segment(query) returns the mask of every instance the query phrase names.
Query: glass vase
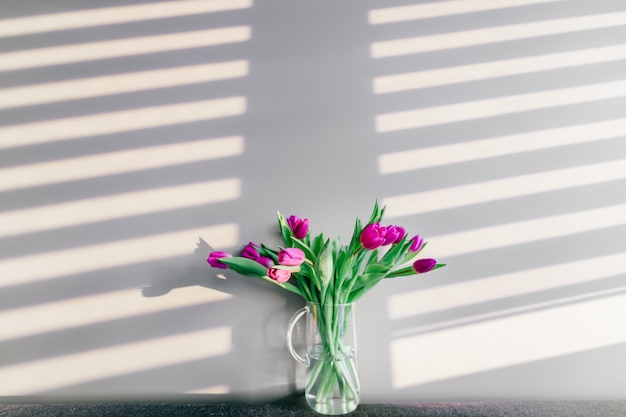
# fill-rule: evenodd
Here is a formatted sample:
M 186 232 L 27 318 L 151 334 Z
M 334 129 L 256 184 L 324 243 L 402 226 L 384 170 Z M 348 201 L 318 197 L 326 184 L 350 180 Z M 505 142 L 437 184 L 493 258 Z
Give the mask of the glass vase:
M 305 397 L 308 404 L 313 410 L 321 414 L 332 415 L 346 414 L 356 409 L 359 403 L 360 393 L 359 380 L 357 366 L 357 354 L 354 309 L 354 303 L 348 304 L 321 304 L 308 302 L 306 306 L 295 313 L 288 324 L 287 335 L 287 343 L 289 351 L 295 359 L 306 367 L 305 386 Z M 292 336 L 295 325 L 302 316 L 306 316 L 306 353 L 303 359 L 293 347 Z

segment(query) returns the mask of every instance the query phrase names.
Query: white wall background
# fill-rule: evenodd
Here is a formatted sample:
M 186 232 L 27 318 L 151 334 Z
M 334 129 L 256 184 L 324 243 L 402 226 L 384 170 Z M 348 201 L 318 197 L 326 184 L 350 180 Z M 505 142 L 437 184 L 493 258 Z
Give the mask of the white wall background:
M 376 197 L 388 205 L 387 219 L 429 239 L 427 254 L 449 265 L 424 277 L 383 283 L 357 303 L 362 386 L 364 402 L 520 398 L 626 398 L 626 4 L 621 0 L 532 0 L 362 1 L 248 0 L 112 1 L 42 0 L 2 2 L 0 15 L 0 396 L 40 395 L 118 398 L 189 393 L 274 398 L 295 389 L 300 374 L 284 348 L 284 324 L 302 302 L 264 283 L 226 272 L 224 281 L 204 263 L 211 248 L 236 251 L 249 241 L 277 243 L 275 211 L 309 217 L 314 231 L 348 237 L 355 217 L 366 218 Z

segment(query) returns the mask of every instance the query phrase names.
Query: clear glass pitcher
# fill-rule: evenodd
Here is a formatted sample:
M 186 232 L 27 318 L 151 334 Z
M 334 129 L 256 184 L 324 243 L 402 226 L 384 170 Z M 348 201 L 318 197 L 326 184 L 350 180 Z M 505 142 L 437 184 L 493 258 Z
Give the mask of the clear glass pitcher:
M 295 313 L 288 324 L 287 335 L 287 345 L 292 356 L 299 362 L 306 366 L 305 389 L 305 397 L 308 404 L 312 409 L 321 414 L 334 415 L 345 414 L 355 410 L 359 403 L 360 391 L 357 367 L 357 355 L 354 304 L 321 304 L 308 302 L 306 306 Z M 293 347 L 292 336 L 295 325 L 302 316 L 306 316 L 306 353 L 303 359 Z

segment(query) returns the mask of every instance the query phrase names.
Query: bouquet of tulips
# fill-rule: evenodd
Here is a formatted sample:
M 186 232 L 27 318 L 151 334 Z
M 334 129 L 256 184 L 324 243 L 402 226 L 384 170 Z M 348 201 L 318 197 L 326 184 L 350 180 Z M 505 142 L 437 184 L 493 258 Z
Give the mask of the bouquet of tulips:
M 409 238 L 404 228 L 396 225 L 384 226 L 380 224 L 385 208 L 380 209 L 377 202 L 368 222 L 364 227 L 358 218 L 349 245 L 342 245 L 339 239 L 331 240 L 325 237 L 323 233 L 313 237 L 309 234 L 309 221 L 292 215 L 288 218 L 278 212 L 278 222 L 284 245 L 276 250 L 261 244 L 249 243 L 238 257 L 227 252 L 217 251 L 211 253 L 207 261 L 212 267 L 230 269 L 240 274 L 266 280 L 303 297 L 306 301 L 321 304 L 346 304 L 354 302 L 383 279 L 387 279 L 424 273 L 445 266 L 430 258 L 415 259 L 427 244 L 418 234 Z
M 301 296 L 308 302 L 307 307 L 314 318 L 316 343 L 307 353 L 307 360 L 303 362 L 308 367 L 305 385 L 305 392 L 308 404 L 318 412 L 331 414 L 351 412 L 357 406 L 360 391 L 356 368 L 355 347 L 347 344 L 344 339 L 350 325 L 353 303 L 382 280 L 423 273 L 445 266 L 430 258 L 416 259 L 427 243 L 418 235 L 409 238 L 404 228 L 396 225 L 382 226 L 381 221 L 384 211 L 376 203 L 369 220 L 364 227 L 358 218 L 349 245 L 342 245 L 338 239 L 332 240 L 321 234 L 312 237 L 309 231 L 309 220 L 295 216 L 285 217 L 279 211 L 278 222 L 284 245 L 275 250 L 263 244 L 249 243 L 238 257 L 221 251 L 211 253 L 207 261 L 210 265 L 217 268 L 229 268 L 240 274 L 263 279 Z

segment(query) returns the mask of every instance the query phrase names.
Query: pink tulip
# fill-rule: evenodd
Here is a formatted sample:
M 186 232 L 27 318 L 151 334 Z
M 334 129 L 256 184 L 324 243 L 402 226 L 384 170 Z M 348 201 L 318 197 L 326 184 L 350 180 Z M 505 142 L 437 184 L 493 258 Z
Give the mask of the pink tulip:
M 282 250 L 278 254 L 278 262 L 283 265 L 290 266 L 297 266 L 303 263 L 305 258 L 305 255 L 303 251 L 297 248 L 287 248 Z
M 413 268 L 416 273 L 424 273 L 429 271 L 433 269 L 437 263 L 435 259 L 429 258 L 423 258 L 425 259 L 420 259 L 414 262 L 413 264 Z
M 228 269 L 228 265 L 225 264 L 219 261 L 220 258 L 231 257 L 232 255 L 226 252 L 215 251 L 211 253 L 210 254 L 207 260 L 207 261 L 212 267 L 224 269 Z
M 404 237 L 406 233 L 405 229 L 400 226 L 393 225 L 387 227 L 385 237 L 382 245 L 395 244 L 400 242 Z
M 416 235 L 409 240 L 412 242 L 408 250 L 414 253 L 417 252 L 422 248 L 424 241 L 419 235 Z
M 303 219 L 293 215 L 286 220 L 295 238 L 300 239 L 304 238 L 307 235 L 309 227 L 309 223 L 308 219 Z
M 360 238 L 360 242 L 365 248 L 370 250 L 375 249 L 381 246 L 384 242 L 387 229 L 383 227 L 378 223 L 373 223 L 366 226 L 361 233 Z
M 268 277 L 278 282 L 278 283 L 282 283 L 287 282 L 290 278 L 292 273 L 288 270 L 273 268 L 269 268 L 267 273 Z

